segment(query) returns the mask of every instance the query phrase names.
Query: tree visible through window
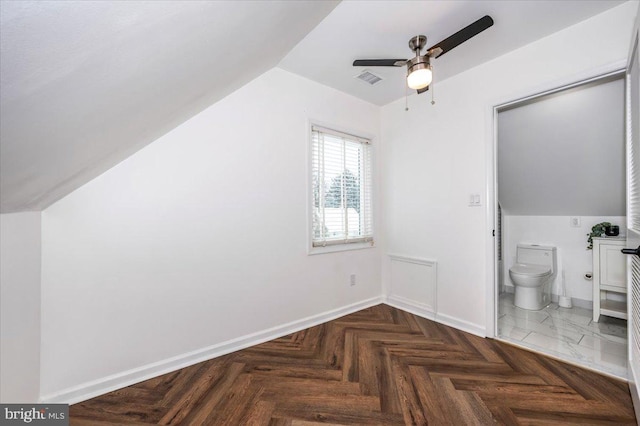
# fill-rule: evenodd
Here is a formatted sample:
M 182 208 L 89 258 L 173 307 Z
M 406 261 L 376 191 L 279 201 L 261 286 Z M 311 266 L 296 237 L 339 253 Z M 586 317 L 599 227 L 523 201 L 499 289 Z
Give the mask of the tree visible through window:
M 369 140 L 331 130 L 313 126 L 312 131 L 312 167 L 313 213 L 313 246 L 321 246 L 372 241 L 371 176 L 371 150 Z
M 360 200 L 361 196 L 360 191 L 360 184 L 359 180 L 349 169 L 345 169 L 342 173 L 333 179 L 330 187 L 325 196 L 325 207 L 334 208 L 342 208 L 346 203 L 346 207 L 355 209 L 359 214 L 360 210 Z M 344 204 L 343 203 L 343 196 L 345 197 Z

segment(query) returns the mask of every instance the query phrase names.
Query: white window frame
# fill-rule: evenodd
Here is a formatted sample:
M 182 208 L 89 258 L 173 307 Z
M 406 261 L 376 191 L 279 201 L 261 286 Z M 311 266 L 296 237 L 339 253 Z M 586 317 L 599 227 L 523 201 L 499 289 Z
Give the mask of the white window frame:
M 375 240 L 373 198 L 374 187 L 373 180 L 373 153 L 372 138 L 363 136 L 357 136 L 352 132 L 347 132 L 339 130 L 332 126 L 328 126 L 314 122 L 309 122 L 308 129 L 308 191 L 309 195 L 308 200 L 308 217 L 309 225 L 308 240 L 309 238 L 308 251 L 309 254 L 317 254 L 371 248 L 375 246 Z M 314 154 L 314 147 L 313 134 L 314 130 L 340 137 L 365 144 L 369 146 L 368 160 L 365 166 L 369 169 L 367 174 L 369 178 L 368 187 L 369 185 L 368 203 L 370 235 L 346 240 L 336 240 L 326 241 L 324 245 L 318 245 L 314 238 L 314 178 L 313 180 L 314 170 L 313 160 Z

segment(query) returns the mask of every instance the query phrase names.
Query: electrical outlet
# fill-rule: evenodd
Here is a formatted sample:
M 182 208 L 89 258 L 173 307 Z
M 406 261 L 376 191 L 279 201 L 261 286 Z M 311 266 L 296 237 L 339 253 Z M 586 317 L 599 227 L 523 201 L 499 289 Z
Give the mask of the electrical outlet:
M 355 286 L 356 284 L 356 276 L 355 274 L 351 274 L 350 277 L 350 286 Z
M 579 217 L 570 217 L 570 226 L 573 227 L 581 227 L 581 218 Z

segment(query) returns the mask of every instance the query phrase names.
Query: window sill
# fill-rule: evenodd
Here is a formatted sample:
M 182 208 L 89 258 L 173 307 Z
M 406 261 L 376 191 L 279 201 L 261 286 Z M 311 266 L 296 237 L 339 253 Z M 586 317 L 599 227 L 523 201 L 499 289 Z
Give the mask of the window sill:
M 347 251 L 367 249 L 374 248 L 376 247 L 374 242 L 363 242 L 361 243 L 341 244 L 333 245 L 322 247 L 311 247 L 308 252 L 308 255 L 315 255 L 320 254 L 342 252 Z

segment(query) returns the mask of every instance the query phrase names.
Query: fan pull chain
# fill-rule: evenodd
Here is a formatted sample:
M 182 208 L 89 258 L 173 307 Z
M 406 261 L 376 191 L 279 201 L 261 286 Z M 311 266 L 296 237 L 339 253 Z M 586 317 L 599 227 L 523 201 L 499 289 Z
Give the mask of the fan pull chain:
M 409 110 L 408 105 L 408 89 L 406 85 L 405 86 L 405 111 L 407 111 Z
M 433 78 L 434 74 L 433 71 L 433 67 L 432 69 L 432 80 L 430 90 L 431 88 L 431 105 L 435 105 L 434 94 L 435 79 Z

